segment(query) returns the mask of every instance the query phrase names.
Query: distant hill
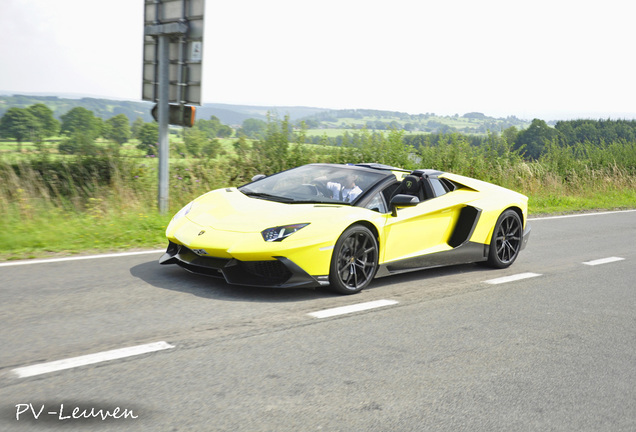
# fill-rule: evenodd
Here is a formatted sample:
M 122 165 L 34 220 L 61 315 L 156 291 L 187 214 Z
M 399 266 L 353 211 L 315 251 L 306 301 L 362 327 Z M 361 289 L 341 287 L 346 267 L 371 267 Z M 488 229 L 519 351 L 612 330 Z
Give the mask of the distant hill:
M 413 115 L 401 112 L 364 109 L 332 110 L 323 108 L 278 106 L 258 106 L 209 103 L 197 108 L 196 119 L 208 119 L 214 115 L 224 124 L 236 127 L 241 125 L 245 119 L 252 118 L 266 121 L 268 113 L 276 114 L 280 118 L 287 115 L 293 123 L 304 121 L 309 128 L 320 134 L 327 130 L 352 129 L 387 130 L 393 128 L 402 129 L 412 133 L 443 133 L 458 132 L 466 134 L 485 134 L 489 131 L 500 131 L 513 126 L 523 130 L 531 123 L 512 116 L 504 118 L 493 118 L 477 112 L 468 113 L 461 116 L 442 116 L 431 113 Z M 35 95 L 3 95 L 0 91 L 0 118 L 11 107 L 24 108 L 37 103 L 48 105 L 57 119 L 75 107 L 83 107 L 92 111 L 96 116 L 106 120 L 118 114 L 125 114 L 131 122 L 140 117 L 146 122 L 154 121 L 150 113 L 154 104 L 149 102 L 104 99 L 87 97 L 75 98 L 68 98 L 57 96 Z
M 399 129 L 414 133 L 451 133 L 455 132 L 467 134 L 486 134 L 490 131 L 498 132 L 514 126 L 520 129 L 526 129 L 531 123 L 512 116 L 504 118 L 493 118 L 477 112 L 467 113 L 461 116 L 441 116 L 433 113 L 419 114 L 415 115 L 401 112 L 360 109 L 353 110 L 335 110 L 325 111 L 307 116 L 301 119 L 311 128 L 320 129 L 359 129 L 380 130 Z
M 37 103 L 43 103 L 53 111 L 54 115 L 58 119 L 72 109 L 78 107 L 82 107 L 91 110 L 95 116 L 105 119 L 108 119 L 116 115 L 123 113 L 133 122 L 139 116 L 147 122 L 153 121 L 150 112 L 153 104 L 146 102 L 127 101 L 93 98 L 88 97 L 80 98 L 66 98 L 55 96 L 27 95 L 0 95 L 0 116 L 3 116 L 8 109 L 13 107 L 24 108 Z
M 0 95 L 0 118 L 11 107 L 24 108 L 37 103 L 44 103 L 54 112 L 54 116 L 59 119 L 64 114 L 76 107 L 81 107 L 91 110 L 97 117 L 108 119 L 118 114 L 124 114 L 132 121 L 139 117 L 148 122 L 154 121 L 150 113 L 154 103 L 142 101 L 126 101 L 86 97 L 78 98 L 67 98 L 55 96 L 31 95 Z M 222 123 L 230 125 L 241 125 L 244 120 L 250 118 L 266 120 L 268 112 L 275 113 L 281 117 L 289 114 L 291 120 L 295 121 L 302 117 L 308 116 L 326 111 L 326 109 L 305 107 L 287 107 L 234 105 L 209 103 L 197 108 L 197 119 L 208 119 L 212 116 L 216 116 Z
M 288 114 L 291 121 L 294 122 L 302 118 L 329 111 L 327 109 L 307 107 L 271 106 L 256 106 L 209 103 L 204 105 L 198 109 L 197 117 L 201 119 L 208 119 L 213 115 L 217 117 L 222 123 L 230 125 L 240 125 L 246 118 L 253 118 L 262 120 L 266 120 L 268 112 L 282 117 Z

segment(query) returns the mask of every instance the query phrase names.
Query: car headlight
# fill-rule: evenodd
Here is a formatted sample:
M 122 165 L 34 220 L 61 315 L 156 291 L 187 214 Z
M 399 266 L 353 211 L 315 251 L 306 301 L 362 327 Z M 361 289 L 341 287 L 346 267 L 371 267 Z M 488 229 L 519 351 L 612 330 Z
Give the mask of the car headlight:
M 304 223 L 300 224 L 295 224 L 270 228 L 267 229 L 261 232 L 264 240 L 268 242 L 272 242 L 281 241 L 294 233 L 310 224 L 308 223 Z
M 181 209 L 180 211 L 176 213 L 172 219 L 173 223 L 185 216 L 191 211 L 194 201 L 192 201 Z

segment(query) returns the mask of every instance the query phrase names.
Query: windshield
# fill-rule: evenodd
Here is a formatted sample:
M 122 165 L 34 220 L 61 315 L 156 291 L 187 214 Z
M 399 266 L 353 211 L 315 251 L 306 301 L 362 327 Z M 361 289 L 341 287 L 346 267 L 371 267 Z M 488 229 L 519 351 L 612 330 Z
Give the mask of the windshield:
M 283 202 L 298 203 L 339 203 L 354 204 L 362 194 L 379 181 L 392 173 L 385 171 L 376 171 L 341 165 L 323 165 L 318 164 L 302 166 L 270 176 L 238 188 L 243 193 L 249 196 Z

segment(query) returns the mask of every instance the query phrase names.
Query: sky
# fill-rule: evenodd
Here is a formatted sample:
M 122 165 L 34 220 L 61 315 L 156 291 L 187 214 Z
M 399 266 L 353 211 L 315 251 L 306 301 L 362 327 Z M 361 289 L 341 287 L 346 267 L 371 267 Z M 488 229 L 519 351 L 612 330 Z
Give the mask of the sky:
M 304 106 L 338 109 L 373 109 L 449 115 L 479 112 L 495 117 L 516 116 L 523 119 L 636 118 L 636 71 L 634 6 L 626 0 L 206 0 L 202 91 L 204 103 L 217 103 L 276 106 Z M 0 91 L 11 94 L 40 93 L 141 100 L 144 0 L 0 0 Z

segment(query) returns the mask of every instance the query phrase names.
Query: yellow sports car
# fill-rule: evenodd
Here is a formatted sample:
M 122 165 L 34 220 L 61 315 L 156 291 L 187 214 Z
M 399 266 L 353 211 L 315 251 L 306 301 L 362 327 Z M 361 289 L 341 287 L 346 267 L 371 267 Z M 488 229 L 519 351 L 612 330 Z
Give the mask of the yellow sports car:
M 214 190 L 192 201 L 176 214 L 167 228 L 168 248 L 160 260 L 161 264 L 176 264 L 194 273 L 221 277 L 231 284 L 270 287 L 311 287 L 328 286 L 338 293 L 353 294 L 367 287 L 375 277 L 439 266 L 482 261 L 495 268 L 510 267 L 527 242 L 531 230 L 527 222 L 527 197 L 507 189 L 474 179 L 434 170 L 410 171 L 378 164 L 339 165 L 335 164 L 309 164 L 268 176 L 256 176 L 252 182 L 240 187 Z

